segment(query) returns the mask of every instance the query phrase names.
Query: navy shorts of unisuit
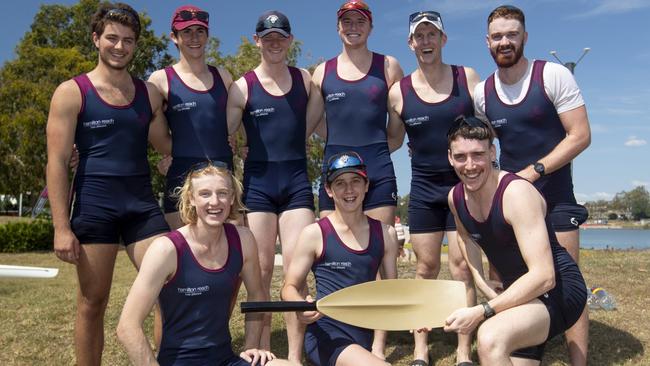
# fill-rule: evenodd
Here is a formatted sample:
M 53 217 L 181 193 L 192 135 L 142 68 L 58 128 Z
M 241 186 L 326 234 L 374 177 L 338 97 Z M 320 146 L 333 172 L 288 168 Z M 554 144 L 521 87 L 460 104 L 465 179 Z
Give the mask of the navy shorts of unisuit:
M 581 224 L 587 220 L 588 216 L 588 212 L 585 207 L 577 203 L 574 194 L 570 169 L 563 168 L 551 174 L 542 177 L 534 182 L 535 187 L 541 192 L 547 203 L 547 211 L 556 232 L 563 232 L 577 230 Z
M 451 188 L 458 183 L 459 180 L 454 171 L 442 172 L 429 172 L 414 167 L 412 170 L 412 175 L 408 214 L 409 231 L 412 233 L 429 233 L 443 231 L 455 231 L 456 227 L 454 219 L 448 205 L 447 197 Z
M 269 212 L 277 214 L 293 209 L 304 208 L 314 210 L 314 198 L 311 185 L 308 179 L 306 159 L 276 162 L 246 161 L 244 168 L 244 189 L 243 202 L 249 212 Z
M 563 263 L 558 265 L 562 274 L 560 275 L 556 272 L 556 287 L 538 298 L 546 307 L 549 313 L 550 319 L 549 333 L 545 342 L 539 345 L 520 349 L 512 353 L 511 356 L 515 357 L 538 360 L 541 361 L 546 343 L 555 336 L 563 333 L 572 326 L 580 317 L 586 304 L 587 292 L 585 283 L 582 275 L 575 263 Z
M 355 326 L 344 324 L 324 316 L 316 322 L 308 325 L 305 333 L 304 346 L 306 355 L 311 364 L 317 366 L 335 366 L 337 360 L 342 351 L 350 345 L 357 344 L 369 351 L 371 350 L 373 335 L 373 331 Z
M 160 208 L 153 195 L 150 175 L 121 177 L 117 176 L 84 176 L 75 178 L 75 198 L 72 210 L 71 225 L 73 231 L 81 244 L 98 243 L 106 244 L 121 243 L 127 245 L 169 231 L 169 227 L 166 222 Z
M 189 171 L 192 166 L 198 163 L 209 161 L 226 163 L 231 171 L 233 171 L 233 162 L 231 157 L 215 158 L 205 159 L 207 158 L 197 158 L 177 157 L 173 159 L 166 176 L 166 184 L 163 205 L 165 213 L 172 213 L 178 211 L 178 199 L 174 194 L 177 187 L 182 187 Z
M 353 146 L 331 145 L 326 147 L 322 170 L 323 172 L 319 192 L 319 211 L 334 210 L 334 203 L 325 190 L 327 163 L 329 158 L 338 153 L 349 151 L 355 151 L 360 155 L 364 162 L 368 174 L 369 182 L 369 187 L 364 200 L 363 207 L 364 211 L 379 207 L 390 206 L 397 206 L 397 185 L 393 165 L 386 142 L 364 146 Z

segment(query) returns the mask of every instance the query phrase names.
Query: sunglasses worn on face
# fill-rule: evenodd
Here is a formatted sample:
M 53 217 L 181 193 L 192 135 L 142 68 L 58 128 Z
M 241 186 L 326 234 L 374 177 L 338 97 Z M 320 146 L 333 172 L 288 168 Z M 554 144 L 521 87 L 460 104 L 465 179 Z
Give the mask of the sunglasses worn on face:
M 458 116 L 454 121 L 454 123 L 447 133 L 448 138 L 458 131 L 458 130 L 464 126 L 467 126 L 471 128 L 484 128 L 489 129 L 489 126 L 482 120 L 478 118 L 471 116 L 468 117 L 464 116 Z
M 204 11 L 203 11 L 181 10 L 177 15 L 184 21 L 193 20 L 191 19 L 196 19 L 203 22 L 208 22 L 209 20 L 209 13 L 205 11 Z
M 441 17 L 441 16 L 438 12 L 434 11 L 419 11 L 421 12 L 412 13 L 409 17 L 409 23 L 412 23 L 417 22 L 424 18 L 434 22 L 442 22 Z

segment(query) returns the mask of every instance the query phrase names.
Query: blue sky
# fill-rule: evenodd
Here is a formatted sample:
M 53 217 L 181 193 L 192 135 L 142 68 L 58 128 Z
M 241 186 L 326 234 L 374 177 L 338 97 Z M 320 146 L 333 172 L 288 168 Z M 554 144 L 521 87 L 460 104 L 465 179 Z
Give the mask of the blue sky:
M 610 199 L 615 193 L 643 185 L 650 190 L 650 71 L 650 30 L 646 27 L 650 14 L 650 0 L 524 0 L 510 2 L 524 9 L 527 17 L 528 42 L 525 52 L 528 58 L 553 60 L 548 51 L 555 50 L 563 61 L 576 61 L 585 46 L 592 49 L 576 68 L 576 78 L 586 101 L 592 129 L 592 145 L 574 161 L 574 183 L 577 200 Z M 485 44 L 486 18 L 491 10 L 504 2 L 489 0 L 439 0 L 435 1 L 369 0 L 374 17 L 374 28 L 370 40 L 370 49 L 395 56 L 407 74 L 416 68 L 415 58 L 406 45 L 408 14 L 418 10 L 437 10 L 441 12 L 449 38 L 443 53 L 444 62 L 474 67 L 484 80 L 495 68 Z M 342 50 L 335 28 L 338 1 L 269 0 L 218 1 L 193 1 L 211 14 L 211 34 L 221 39 L 223 54 L 235 52 L 242 36 L 251 37 L 258 16 L 265 10 L 276 9 L 286 13 L 291 21 L 295 37 L 303 42 L 303 54 L 298 65 L 305 66 L 334 56 Z M 14 57 L 13 48 L 28 29 L 40 5 L 44 3 L 74 4 L 70 0 L 52 1 L 21 0 L 16 12 L 0 12 L 0 22 L 8 30 L 0 34 L 0 64 Z M 187 2 L 173 1 L 132 0 L 127 2 L 153 19 L 153 28 L 157 34 L 168 33 L 171 14 L 176 7 Z M 393 153 L 400 195 L 408 194 L 410 181 L 410 164 L 405 149 Z

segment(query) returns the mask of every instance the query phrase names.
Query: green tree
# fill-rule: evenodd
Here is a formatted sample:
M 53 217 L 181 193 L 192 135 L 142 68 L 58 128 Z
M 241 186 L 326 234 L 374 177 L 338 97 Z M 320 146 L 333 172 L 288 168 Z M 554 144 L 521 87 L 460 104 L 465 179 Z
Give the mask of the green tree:
M 631 191 L 625 194 L 625 200 L 633 219 L 638 220 L 650 217 L 650 195 L 646 188 L 642 186 L 638 186 Z
M 44 169 L 46 162 L 46 151 L 45 130 L 50 99 L 57 85 L 74 76 L 91 70 L 97 62 L 97 55 L 89 28 L 89 20 L 99 5 L 99 0 L 82 0 L 73 6 L 55 5 L 41 5 L 29 30 L 16 47 L 16 58 L 4 64 L 0 72 L 0 192 L 15 195 L 27 191 L 38 192 L 45 182 Z M 150 28 L 151 19 L 144 13 L 141 17 L 142 29 L 137 52 L 129 70 L 136 76 L 143 77 L 152 71 L 170 63 L 172 58 L 165 52 L 168 41 L 165 36 L 156 37 Z

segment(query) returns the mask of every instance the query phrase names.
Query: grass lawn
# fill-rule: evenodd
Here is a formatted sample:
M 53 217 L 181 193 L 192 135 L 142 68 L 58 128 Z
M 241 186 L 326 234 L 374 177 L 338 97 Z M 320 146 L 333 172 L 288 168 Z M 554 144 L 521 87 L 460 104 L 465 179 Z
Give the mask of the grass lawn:
M 46 280 L 20 279 L 0 279 L 0 350 L 0 365 L 70 365 L 74 363 L 72 340 L 75 295 L 77 286 L 74 268 L 57 260 L 52 253 L 31 253 L 27 254 L 0 254 L 0 264 L 12 264 L 61 268 L 58 278 Z M 645 355 L 645 348 L 650 346 L 650 311 L 647 304 L 650 293 L 650 283 L 648 273 L 650 269 L 650 251 L 582 251 L 582 267 L 588 284 L 604 287 L 616 297 L 618 310 L 609 312 L 601 311 L 591 311 L 589 365 L 650 365 L 650 356 Z M 135 273 L 125 253 L 121 252 L 118 257 L 111 297 L 106 316 L 106 338 L 103 364 L 110 365 L 127 365 L 128 361 L 114 334 L 119 313 Z M 436 365 L 453 365 L 456 337 L 435 329 L 430 335 L 430 349 Z M 390 332 L 388 342 L 387 353 L 388 361 L 395 365 L 407 365 L 411 359 L 412 337 L 408 332 Z M 568 360 L 563 341 L 557 337 L 547 348 L 544 365 L 566 365 Z M 273 320 L 273 351 L 279 356 L 286 356 L 286 339 L 281 315 L 275 314 Z M 239 350 L 243 342 L 243 318 L 236 309 L 230 324 L 235 350 Z M 400 264 L 400 277 L 414 278 L 414 264 Z M 274 282 L 274 299 L 278 298 L 281 270 L 277 267 Z M 449 278 L 449 273 L 444 264 L 439 278 Z M 244 299 L 244 291 L 240 292 L 239 300 Z M 150 319 L 145 326 L 151 329 Z M 442 301 L 433 297 L 430 301 Z

